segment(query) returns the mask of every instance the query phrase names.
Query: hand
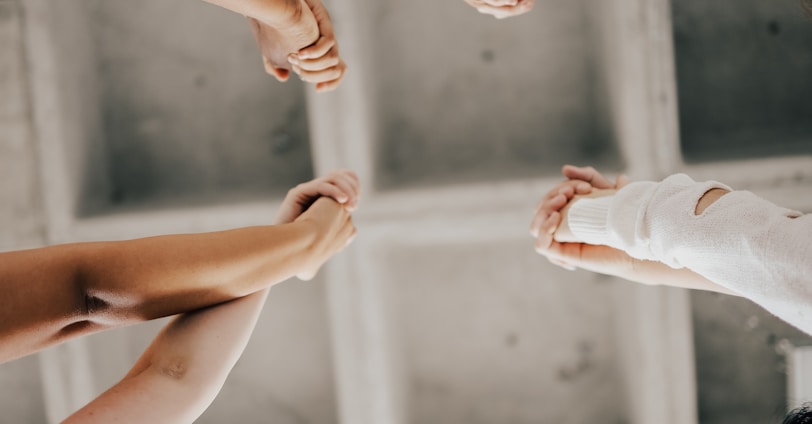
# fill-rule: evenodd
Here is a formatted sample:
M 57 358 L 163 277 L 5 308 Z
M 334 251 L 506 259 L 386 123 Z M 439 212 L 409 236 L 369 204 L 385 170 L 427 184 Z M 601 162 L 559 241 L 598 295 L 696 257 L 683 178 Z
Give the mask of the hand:
M 313 13 L 303 0 L 295 0 L 295 6 L 283 9 L 284 15 L 276 9 L 262 11 L 262 16 L 248 15 L 249 24 L 262 56 L 265 71 L 281 82 L 287 81 L 290 72 L 289 55 L 296 53 L 301 49 L 311 45 L 319 39 L 319 30 L 317 21 Z
M 326 92 L 331 91 L 338 87 L 346 71 L 346 65 L 340 57 L 332 23 L 328 12 L 320 0 L 304 0 L 313 13 L 317 22 L 320 35 L 314 45 L 302 49 L 296 54 L 292 54 L 288 58 L 293 70 L 298 74 L 303 81 L 315 83 L 317 92 Z
M 360 198 L 360 185 L 357 175 L 349 170 L 337 170 L 324 177 L 319 178 L 298 185 L 289 191 L 279 209 L 275 220 L 275 224 L 281 224 L 299 221 L 315 224 L 316 241 L 312 250 L 314 259 L 296 276 L 303 280 L 309 280 L 313 278 L 325 261 L 351 243 L 355 233 L 355 229 L 351 222 L 350 213 L 356 209 Z M 330 198 L 335 201 L 329 204 L 343 206 L 344 214 L 332 212 L 330 207 L 321 205 L 320 198 Z
M 330 198 L 321 196 L 308 209 L 296 218 L 294 222 L 308 225 L 315 231 L 315 240 L 310 247 L 310 260 L 296 276 L 303 280 L 310 280 L 315 276 L 322 265 L 330 258 L 351 243 L 356 233 L 356 229 L 352 223 L 350 213 L 347 208 Z
M 339 55 L 338 48 L 329 14 L 320 0 L 298 0 L 300 13 L 289 14 L 287 22 L 271 24 L 261 18 L 249 17 L 249 23 L 262 55 L 265 71 L 282 82 L 287 81 L 291 69 L 298 74 L 302 80 L 316 84 L 317 91 L 322 92 L 332 91 L 340 84 L 346 70 L 346 65 Z
M 345 206 L 348 212 L 354 211 L 357 207 L 360 197 L 360 185 L 357 175 L 349 170 L 337 170 L 324 177 L 319 178 L 300 184 L 289 190 L 278 211 L 274 223 L 281 224 L 293 222 L 315 202 L 319 197 L 330 197 L 340 204 Z
M 508 17 L 520 15 L 530 11 L 533 7 L 535 0 L 465 0 L 468 4 L 477 9 L 480 13 L 492 15 L 498 19 L 503 19 Z
M 628 178 L 621 176 L 616 184 L 611 182 L 593 168 L 589 167 L 583 168 L 566 165 L 561 172 L 570 180 L 561 183 L 548 193 L 539 204 L 531 228 L 531 233 L 536 239 L 536 251 L 548 258 L 551 262 L 570 270 L 578 267 L 605 274 L 618 275 L 633 266 L 633 259 L 624 252 L 604 246 L 595 246 L 582 243 L 563 243 L 557 240 L 556 232 L 566 217 L 566 208 L 576 196 L 592 194 L 592 188 L 605 189 L 620 188 L 628 183 Z M 584 183 L 590 186 L 588 189 Z

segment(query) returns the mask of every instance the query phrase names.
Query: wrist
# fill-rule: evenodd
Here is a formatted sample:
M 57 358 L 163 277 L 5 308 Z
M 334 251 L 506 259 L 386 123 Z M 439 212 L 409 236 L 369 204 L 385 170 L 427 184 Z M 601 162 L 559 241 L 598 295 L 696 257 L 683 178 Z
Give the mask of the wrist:
M 315 23 L 315 18 L 312 12 L 302 0 L 262 0 L 262 4 L 254 17 L 260 21 L 274 28 L 282 30 L 304 25 Z

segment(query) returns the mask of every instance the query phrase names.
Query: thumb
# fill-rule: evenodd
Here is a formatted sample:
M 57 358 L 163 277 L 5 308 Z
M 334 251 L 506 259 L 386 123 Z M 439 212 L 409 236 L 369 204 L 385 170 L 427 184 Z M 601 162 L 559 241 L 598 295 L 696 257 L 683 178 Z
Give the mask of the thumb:
M 276 67 L 272 63 L 267 57 L 263 56 L 262 58 L 265 71 L 270 75 L 276 78 L 278 81 L 283 82 L 287 81 L 289 77 L 289 72 L 287 69 Z

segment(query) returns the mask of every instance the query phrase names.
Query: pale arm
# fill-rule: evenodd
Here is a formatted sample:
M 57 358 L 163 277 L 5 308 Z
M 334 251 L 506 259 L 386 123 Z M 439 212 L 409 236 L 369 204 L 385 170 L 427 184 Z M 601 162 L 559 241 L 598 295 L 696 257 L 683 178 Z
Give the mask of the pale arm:
M 809 278 L 812 272 L 812 216 L 778 206 L 749 192 L 732 190 L 717 182 L 696 182 L 684 175 L 677 174 L 658 182 L 638 182 L 627 185 L 612 196 L 574 201 L 568 213 L 568 226 L 577 238 L 592 245 L 605 245 L 619 249 L 638 259 L 659 261 L 674 268 L 686 268 L 753 301 L 788 322 L 807 332 L 812 333 L 812 285 Z
M 165 423 L 169 424 L 191 423 L 202 414 L 218 394 L 230 371 L 238 360 L 248 341 L 262 309 L 269 289 L 220 305 L 181 315 L 164 328 L 123 380 L 68 418 L 64 423 Z
M 617 184 L 608 180 L 592 168 L 580 168 L 564 166 L 564 174 L 572 180 L 563 182 L 550 191 L 539 204 L 531 228 L 531 233 L 536 239 L 536 250 L 554 263 L 569 269 L 580 268 L 594 272 L 614 276 L 638 283 L 710 291 L 733 295 L 737 294 L 688 269 L 675 269 L 656 261 L 646 261 L 633 258 L 624 251 L 610 247 L 586 244 L 574 236 L 568 228 L 568 212 L 573 200 L 577 198 L 590 198 L 613 195 L 616 191 L 615 187 L 619 188 L 628 183 L 628 179 L 621 176 L 618 180 Z M 699 213 L 722 194 L 714 193 L 713 196 L 705 196 L 700 202 L 697 211 Z

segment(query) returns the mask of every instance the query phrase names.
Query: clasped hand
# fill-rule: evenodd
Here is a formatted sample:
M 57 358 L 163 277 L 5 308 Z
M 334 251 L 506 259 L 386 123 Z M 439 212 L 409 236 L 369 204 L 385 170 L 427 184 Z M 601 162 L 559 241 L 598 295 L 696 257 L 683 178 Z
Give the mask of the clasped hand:
M 248 18 L 252 32 L 260 50 L 266 72 L 282 82 L 287 81 L 292 70 L 304 81 L 315 84 L 317 92 L 331 91 L 338 87 L 346 70 L 346 65 L 340 57 L 332 23 L 328 12 L 320 0 L 274 0 L 261 2 L 261 7 L 252 8 L 245 13 Z M 215 0 L 228 4 L 223 7 L 245 12 L 245 10 L 230 4 L 231 0 Z
M 323 264 L 331 257 L 353 241 L 356 231 L 352 221 L 351 214 L 357 206 L 360 199 L 360 184 L 356 174 L 348 170 L 332 171 L 327 177 L 318 178 L 298 185 L 288 192 L 279 209 L 275 220 L 275 224 L 286 224 L 295 222 L 305 224 L 313 230 L 314 240 L 311 245 L 311 259 L 297 275 L 300 279 L 307 280 L 312 279 Z
M 555 264 L 570 270 L 578 268 L 609 275 L 619 275 L 626 272 L 633 267 L 633 258 L 624 252 L 607 246 L 592 245 L 580 242 L 571 232 L 567 223 L 567 213 L 570 206 L 581 197 L 590 197 L 608 195 L 628 184 L 628 179 L 623 176 L 619 177 L 616 183 L 609 180 L 592 167 L 579 167 L 564 165 L 562 172 L 567 179 L 557 185 L 545 195 L 536 207 L 530 230 L 531 235 L 536 238 L 535 247 L 536 251 Z

